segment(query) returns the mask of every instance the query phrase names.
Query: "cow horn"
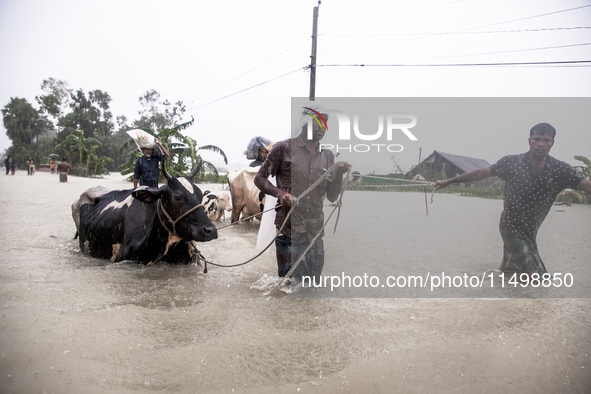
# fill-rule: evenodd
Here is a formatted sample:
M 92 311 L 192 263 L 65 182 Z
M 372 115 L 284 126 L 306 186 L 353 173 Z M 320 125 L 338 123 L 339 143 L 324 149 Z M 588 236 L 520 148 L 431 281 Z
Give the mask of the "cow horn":
M 187 177 L 188 178 L 192 181 L 199 172 L 202 166 L 203 162 L 204 161 L 200 160 L 199 161 L 196 167 L 194 167 Z
M 163 159 L 162 164 L 162 169 L 164 177 L 169 181 L 172 179 L 171 175 L 167 172 L 165 164 L 165 162 Z

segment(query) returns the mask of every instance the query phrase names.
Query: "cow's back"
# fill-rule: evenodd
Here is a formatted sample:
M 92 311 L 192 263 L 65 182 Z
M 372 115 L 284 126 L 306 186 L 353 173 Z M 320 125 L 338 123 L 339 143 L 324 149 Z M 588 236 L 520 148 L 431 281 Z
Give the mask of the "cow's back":
M 137 215 L 128 215 L 128 210 L 133 206 L 137 209 L 143 204 L 133 198 L 131 194 L 132 190 L 116 190 L 94 197 L 94 203 L 80 204 L 80 216 L 79 237 L 80 247 L 83 252 L 85 248 L 85 242 L 88 241 L 91 256 L 110 259 L 112 256 L 113 245 L 122 243 L 125 227 L 125 217 L 132 217 Z
M 264 197 L 254 183 L 254 179 L 260 168 L 260 167 L 247 167 L 228 174 L 228 179 L 233 207 L 232 214 L 232 222 L 237 222 L 240 218 L 240 214 L 246 217 L 261 213 L 264 205 Z M 256 217 L 260 219 L 260 215 Z
M 80 207 L 84 204 L 89 204 L 94 205 L 97 198 L 111 191 L 112 190 L 103 186 L 96 186 L 88 189 L 80 195 L 79 199 L 74 202 L 71 207 L 72 212 L 72 216 L 76 226 L 76 230 L 79 231 L 80 221 Z

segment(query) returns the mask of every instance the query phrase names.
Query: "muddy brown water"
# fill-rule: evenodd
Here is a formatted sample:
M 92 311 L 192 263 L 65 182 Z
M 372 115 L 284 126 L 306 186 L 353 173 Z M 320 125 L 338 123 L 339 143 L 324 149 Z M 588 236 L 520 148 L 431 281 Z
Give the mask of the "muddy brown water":
M 75 231 L 69 205 L 88 187 L 131 188 L 117 173 L 100 180 L 70 177 L 69 182 L 60 184 L 56 175 L 37 173 L 31 177 L 20 171 L 13 176 L 0 175 L 0 393 L 171 393 L 430 392 L 586 393 L 591 391 L 591 304 L 586 293 L 576 298 L 467 298 L 460 292 L 453 298 L 392 298 L 388 292 L 354 297 L 302 297 L 282 292 L 264 295 L 276 279 L 275 260 L 270 252 L 246 266 L 231 268 L 210 267 L 206 275 L 198 266 L 116 264 L 82 255 L 73 236 Z M 447 269 L 476 275 L 498 267 L 502 251 L 497 227 L 502 201 L 436 194 L 427 216 L 422 193 L 346 192 L 336 235 L 327 230 L 325 275 L 370 273 L 380 277 L 389 273 Z M 591 261 L 591 206 L 555 206 L 538 234 L 542 256 L 550 271 L 571 269 L 581 277 Z M 199 246 L 207 257 L 220 263 L 235 263 L 253 255 L 259 223 L 247 223 L 221 230 L 219 239 Z

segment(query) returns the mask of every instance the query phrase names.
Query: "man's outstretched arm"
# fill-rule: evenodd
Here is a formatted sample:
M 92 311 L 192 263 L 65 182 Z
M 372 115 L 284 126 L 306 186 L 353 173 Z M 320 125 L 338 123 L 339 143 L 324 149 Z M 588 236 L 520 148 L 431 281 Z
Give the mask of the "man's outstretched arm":
M 441 180 L 436 182 L 434 190 L 442 189 L 453 183 L 471 182 L 475 182 L 492 176 L 491 167 L 487 167 L 485 168 L 479 169 L 468 172 L 447 180 Z

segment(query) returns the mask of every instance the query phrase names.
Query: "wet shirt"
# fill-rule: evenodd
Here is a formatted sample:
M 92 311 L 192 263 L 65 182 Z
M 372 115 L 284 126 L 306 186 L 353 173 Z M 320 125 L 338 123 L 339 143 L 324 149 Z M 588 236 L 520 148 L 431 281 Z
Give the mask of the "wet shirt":
M 576 188 L 584 178 L 571 166 L 550 156 L 547 157 L 547 167 L 539 174 L 534 174 L 529 158 L 530 152 L 522 154 L 506 156 L 491 166 L 491 173 L 506 181 L 504 196 L 504 209 L 501 216 L 500 228 L 522 239 L 535 243 L 538 230 L 550 209 L 557 195 L 566 188 Z
M 136 161 L 134 173 L 134 178 L 139 179 L 140 186 L 158 187 L 159 170 L 160 160 L 164 160 L 164 156 L 159 154 L 154 150 L 152 156 L 149 158 L 142 156 Z
M 298 197 L 323 175 L 334 163 L 334 154 L 327 150 L 309 152 L 304 141 L 304 135 L 300 133 L 298 137 L 279 142 L 273 146 L 261 168 L 269 175 L 275 176 L 278 188 Z M 330 175 L 315 188 L 302 198 L 298 202 L 281 234 L 291 236 L 291 232 L 304 233 L 315 235 L 322 227 L 324 223 L 323 206 L 323 198 L 332 179 Z M 280 228 L 289 210 L 283 207 L 277 212 L 275 223 L 276 227 Z
M 72 170 L 71 166 L 66 162 L 60 162 L 57 166 L 57 171 L 60 172 L 66 172 Z

